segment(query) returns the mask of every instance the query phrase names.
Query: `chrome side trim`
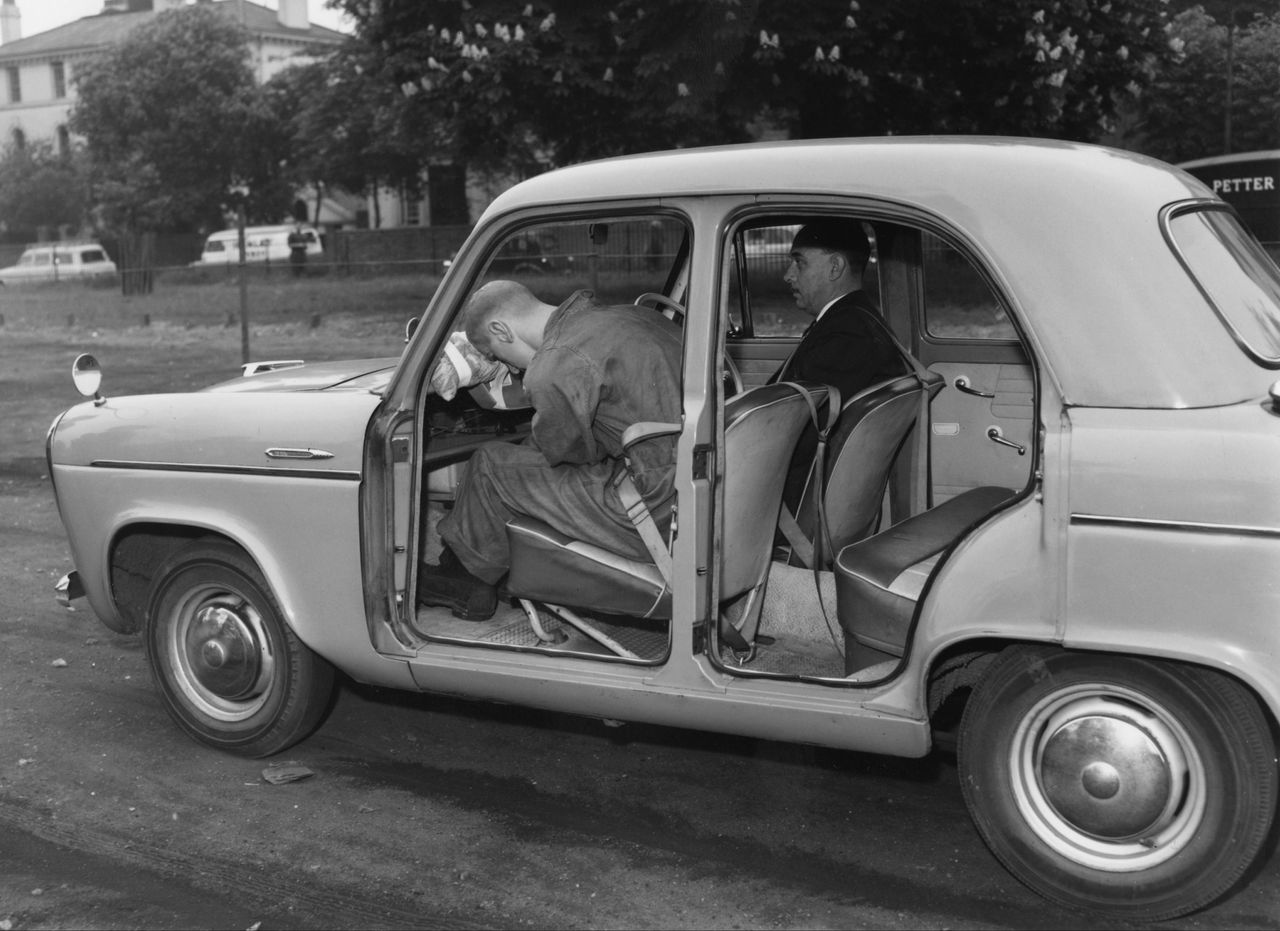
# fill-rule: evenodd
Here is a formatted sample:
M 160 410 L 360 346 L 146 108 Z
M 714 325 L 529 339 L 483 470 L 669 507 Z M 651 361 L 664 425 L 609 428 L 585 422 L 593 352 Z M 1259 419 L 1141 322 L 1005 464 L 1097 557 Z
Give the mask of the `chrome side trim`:
M 1073 524 L 1086 524 L 1155 530 L 1200 533 L 1260 536 L 1280 538 L 1280 528 L 1206 523 L 1186 521 L 1134 518 L 1088 514 L 1072 513 L 1069 520 Z
M 183 472 L 284 477 L 346 481 L 359 481 L 363 478 L 360 472 L 314 469 L 297 469 L 242 466 L 113 460 L 92 460 L 90 466 L 96 468 L 109 468 L 131 470 Z

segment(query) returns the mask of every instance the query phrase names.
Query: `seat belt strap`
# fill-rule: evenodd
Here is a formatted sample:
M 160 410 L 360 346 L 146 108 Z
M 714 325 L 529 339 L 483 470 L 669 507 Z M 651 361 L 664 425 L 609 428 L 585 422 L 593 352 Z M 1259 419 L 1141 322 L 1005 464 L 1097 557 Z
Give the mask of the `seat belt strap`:
M 795 389 L 806 401 L 809 407 L 811 420 L 818 436 L 818 441 L 811 473 L 815 486 L 815 499 L 816 518 L 813 540 L 808 540 L 785 504 L 780 509 L 778 524 L 780 530 L 791 545 L 794 553 L 805 566 L 818 568 L 823 549 L 831 549 L 825 511 L 825 460 L 829 437 L 841 414 L 841 392 L 833 385 L 827 385 L 827 414 L 825 423 L 822 422 L 815 403 L 810 394 L 803 386 L 794 382 L 780 382 Z
M 616 490 L 629 518 L 639 533 L 654 563 L 659 570 L 667 586 L 671 585 L 672 571 L 672 560 L 667 542 L 663 538 L 651 513 L 635 485 L 629 472 L 621 469 L 615 479 Z
M 806 536 L 788 507 L 784 503 L 780 510 L 778 522 L 779 529 L 792 548 L 792 554 L 806 567 L 811 567 L 813 563 L 813 544 Z

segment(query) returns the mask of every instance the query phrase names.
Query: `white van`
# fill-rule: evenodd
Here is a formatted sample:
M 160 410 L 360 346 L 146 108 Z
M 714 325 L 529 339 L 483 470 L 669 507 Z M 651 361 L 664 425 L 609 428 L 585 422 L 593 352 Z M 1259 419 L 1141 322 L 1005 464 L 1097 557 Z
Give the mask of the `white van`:
M 288 238 L 293 229 L 294 225 L 248 226 L 245 231 L 245 258 L 247 262 L 288 263 L 290 256 Z M 201 257 L 196 264 L 238 264 L 240 260 L 239 251 L 239 233 L 237 229 L 228 229 L 211 234 L 206 241 Z M 313 261 L 323 257 L 323 248 L 319 234 L 313 227 L 304 225 L 302 231 L 307 243 L 307 259 Z
M 100 243 L 92 242 L 61 242 L 33 245 L 25 250 L 15 265 L 0 269 L 0 284 L 70 280 L 110 279 L 116 275 L 117 267 Z

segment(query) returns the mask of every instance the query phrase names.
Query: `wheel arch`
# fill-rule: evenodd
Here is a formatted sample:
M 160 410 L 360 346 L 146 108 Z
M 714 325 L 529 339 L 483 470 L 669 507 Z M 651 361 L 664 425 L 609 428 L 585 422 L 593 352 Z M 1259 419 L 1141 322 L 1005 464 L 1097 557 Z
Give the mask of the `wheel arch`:
M 1158 663 L 1183 664 L 1208 670 L 1232 680 L 1250 692 L 1257 700 L 1267 717 L 1275 739 L 1280 745 L 1280 720 L 1275 707 L 1255 682 L 1236 668 L 1212 661 L 1213 657 L 1209 656 L 1192 659 L 1186 657 L 1074 646 L 1046 640 L 993 638 L 973 638 L 949 644 L 930 658 L 928 670 L 924 683 L 927 715 L 936 733 L 958 723 L 973 688 L 980 682 L 985 671 L 1001 653 L 1011 648 L 1053 649 L 1071 653 L 1119 657 Z
M 108 558 L 108 574 L 111 597 L 121 622 L 114 628 L 123 633 L 138 633 L 143 630 L 151 587 L 158 570 L 170 555 L 187 544 L 202 539 L 226 541 L 240 549 L 266 579 L 261 563 L 244 543 L 227 534 L 197 525 L 160 522 L 140 522 L 121 527 L 111 541 Z

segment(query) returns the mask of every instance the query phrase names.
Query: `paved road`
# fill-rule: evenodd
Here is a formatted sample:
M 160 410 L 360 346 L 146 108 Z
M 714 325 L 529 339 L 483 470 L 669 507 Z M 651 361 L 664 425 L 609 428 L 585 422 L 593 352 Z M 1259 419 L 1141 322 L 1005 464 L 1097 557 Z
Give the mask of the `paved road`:
M 28 474 L 0 474 L 0 920 L 13 928 L 314 927 L 430 927 L 1039 928 L 1114 927 L 1049 907 L 1017 884 L 991 858 L 969 824 L 949 758 L 900 761 L 642 726 L 610 728 L 597 721 L 344 685 L 322 730 L 283 757 L 311 769 L 311 778 L 278 786 L 262 780 L 265 763 L 217 754 L 190 741 L 168 720 L 154 693 L 138 642 L 110 634 L 87 610 L 63 612 L 47 594 L 69 558 L 37 463 Z M 1164 928 L 1280 928 L 1280 872 L 1274 859 L 1245 891 L 1215 909 Z

